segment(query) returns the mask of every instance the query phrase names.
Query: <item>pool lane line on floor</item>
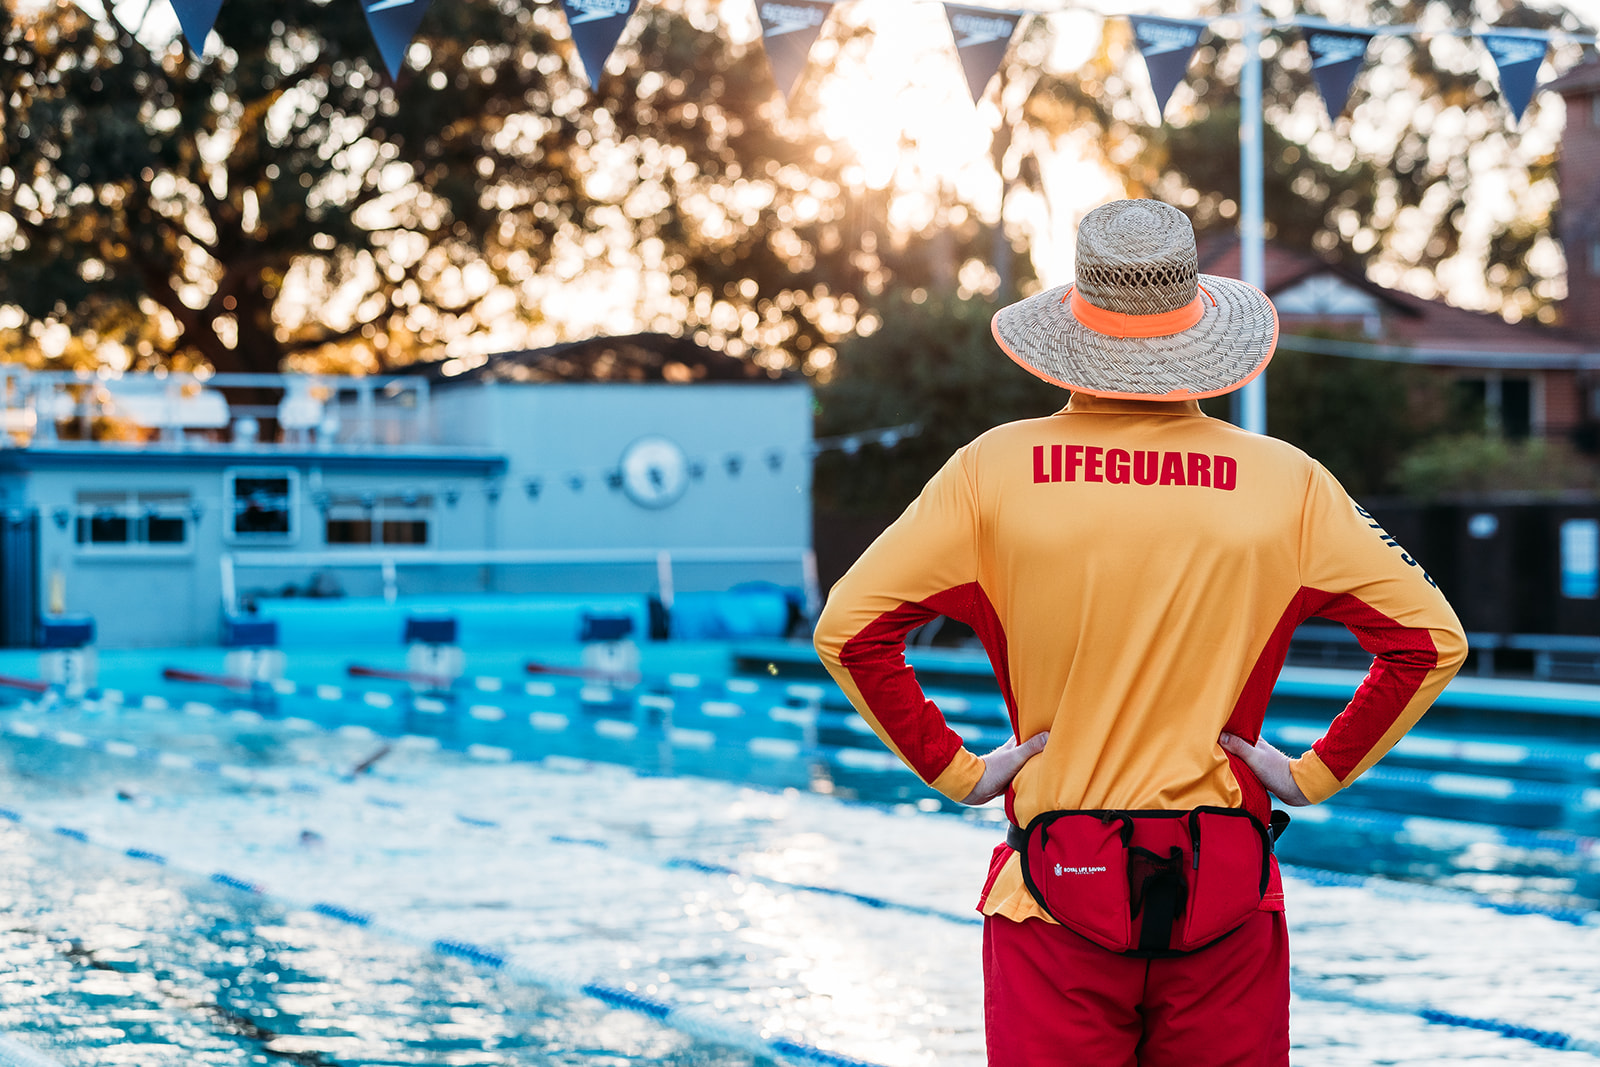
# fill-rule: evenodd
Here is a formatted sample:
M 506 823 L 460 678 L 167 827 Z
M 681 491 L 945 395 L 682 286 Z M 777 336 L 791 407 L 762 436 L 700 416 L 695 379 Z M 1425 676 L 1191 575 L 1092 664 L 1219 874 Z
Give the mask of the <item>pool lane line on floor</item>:
M 288 909 L 310 912 L 431 953 L 463 961 L 571 999 L 586 998 L 653 1019 L 696 1040 L 738 1049 L 782 1062 L 833 1067 L 881 1067 L 874 1063 L 788 1038 L 768 1038 L 749 1028 L 730 1025 L 696 1005 L 683 1005 L 602 982 L 534 966 L 510 954 L 463 939 L 434 938 L 382 922 L 373 914 L 337 903 L 289 897 L 267 888 L 264 884 L 223 871 L 205 872 L 172 864 L 166 856 L 149 850 L 110 843 L 76 828 L 41 819 L 14 808 L 0 807 L 0 818 L 47 839 L 68 840 L 133 861 L 151 864 L 173 873 L 237 891 Z
M 11 718 L 0 719 L 0 732 L 152 763 L 167 769 L 188 770 L 225 778 L 231 782 L 311 795 L 332 796 L 319 786 L 301 782 L 274 782 L 250 768 L 173 753 L 123 741 L 92 738 L 75 731 L 53 730 Z M 1509 915 L 1539 915 L 1574 925 L 1600 925 L 1600 910 L 1501 901 L 1467 890 L 1296 865 L 1282 864 L 1284 873 L 1318 885 L 1361 886 L 1391 897 L 1464 902 Z M 850 899 L 870 907 L 930 916 L 959 924 L 981 924 L 982 917 L 895 901 L 839 888 L 791 882 L 689 857 L 667 857 L 656 862 L 661 866 L 734 876 L 780 888 Z M 501 829 L 500 820 L 458 811 L 451 814 L 459 823 L 482 829 Z M 557 834 L 545 838 L 550 843 L 610 849 L 603 840 Z M 302 720 L 324 732 L 379 739 L 380 735 L 366 727 L 328 727 Z M 366 804 L 399 810 L 409 808 L 403 801 L 368 795 L 362 798 Z M 1367 810 L 1348 819 L 1359 824 L 1382 823 L 1386 813 Z M 324 771 L 336 784 L 353 785 L 355 778 Z M 1306 821 L 1340 821 L 1323 818 L 1326 808 Z M 250 723 L 271 721 L 246 712 Z M 1414 817 L 1394 816 L 1409 825 Z M 1463 823 L 1454 828 L 1480 827 Z M 1425 820 L 1429 825 L 1443 820 Z
M 462 939 L 432 938 L 379 922 L 372 914 L 327 901 L 301 902 L 270 892 L 264 885 L 221 871 L 208 874 L 173 866 L 160 854 L 135 848 L 123 848 L 94 839 L 85 831 L 33 818 L 13 809 L 0 808 L 0 817 L 39 833 L 44 831 L 69 840 L 194 877 L 289 908 L 308 911 L 435 954 L 455 958 L 570 998 L 587 997 L 613 1007 L 644 1015 L 696 1039 L 784 1061 L 831 1067 L 879 1067 L 873 1063 L 785 1038 L 767 1038 L 744 1028 L 732 1027 L 703 1011 L 640 993 L 537 968 L 495 949 Z M 1325 980 L 1292 968 L 1296 992 L 1302 996 L 1345 1003 L 1370 1011 L 1415 1016 L 1431 1023 L 1494 1033 L 1554 1050 L 1585 1052 L 1600 1057 L 1600 1041 L 1522 1024 L 1455 1013 L 1424 1003 L 1400 1003 L 1357 997 L 1329 985 Z
M 1294 994 L 1309 999 L 1345 1004 L 1375 1013 L 1418 1017 L 1429 1023 L 1498 1034 L 1509 1039 L 1526 1041 L 1550 1050 L 1582 1052 L 1600 1058 L 1600 1041 L 1559 1031 L 1526 1026 L 1502 1020 L 1471 1016 L 1450 1012 L 1422 1003 L 1407 1004 L 1364 997 L 1336 987 L 1291 965 L 1291 987 Z

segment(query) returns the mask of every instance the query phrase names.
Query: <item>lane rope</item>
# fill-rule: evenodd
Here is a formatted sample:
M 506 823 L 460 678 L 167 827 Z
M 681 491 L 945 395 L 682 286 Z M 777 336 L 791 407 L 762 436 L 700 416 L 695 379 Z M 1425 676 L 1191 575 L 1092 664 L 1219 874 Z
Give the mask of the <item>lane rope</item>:
M 327 795 L 321 787 L 300 781 L 289 781 L 238 765 L 192 757 L 119 740 L 88 737 L 75 731 L 55 730 L 12 718 L 0 719 L 1 733 L 152 763 L 168 769 L 184 769 L 245 784 L 315 795 Z M 1316 885 L 1366 888 L 1384 897 L 1469 903 L 1507 915 L 1539 915 L 1574 925 L 1600 925 L 1600 910 L 1501 900 L 1468 890 L 1282 863 L 1282 873 Z M 982 924 L 982 916 L 905 903 L 835 887 L 792 882 L 690 857 L 666 857 L 657 861 L 661 866 L 737 877 L 778 888 L 848 899 L 872 908 L 928 916 L 963 925 Z M 501 821 L 457 810 L 451 814 L 458 823 L 482 829 L 500 830 Z M 609 842 L 555 833 L 545 838 L 549 843 L 610 849 Z M 1336 813 L 1330 818 L 1311 821 L 1346 821 L 1367 827 L 1384 814 L 1365 811 L 1358 813 Z M 365 803 L 405 811 L 409 806 L 402 801 L 368 795 Z M 350 732 L 350 727 L 317 727 L 323 733 Z M 382 736 L 363 726 L 363 736 Z M 1479 824 L 1458 824 L 1462 827 L 1474 827 Z

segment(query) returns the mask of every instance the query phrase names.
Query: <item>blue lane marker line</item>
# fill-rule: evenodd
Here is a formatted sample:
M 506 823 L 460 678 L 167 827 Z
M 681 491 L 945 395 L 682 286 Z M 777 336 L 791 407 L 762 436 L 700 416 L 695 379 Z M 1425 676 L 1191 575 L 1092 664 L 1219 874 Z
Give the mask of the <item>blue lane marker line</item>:
M 1600 1057 L 1600 1040 L 1579 1036 L 1565 1032 L 1532 1027 L 1503 1020 L 1476 1017 L 1447 1011 L 1427 1004 L 1401 1004 L 1360 996 L 1329 985 L 1315 977 L 1306 975 L 1297 968 L 1292 968 L 1291 985 L 1295 994 L 1312 999 L 1344 1003 L 1370 1012 L 1415 1016 L 1430 1023 L 1499 1034 L 1505 1038 L 1524 1041 L 1553 1050 L 1585 1052 Z
M 1426 792 L 1439 796 L 1503 802 L 1532 802 L 1554 804 L 1585 812 L 1600 809 L 1600 789 L 1578 785 L 1569 785 L 1521 780 L 1504 777 L 1395 769 L 1379 766 L 1368 769 L 1354 785 L 1358 787 L 1378 785 L 1398 786 Z
M 1337 808 L 1324 805 L 1295 808 L 1294 820 L 1304 822 L 1330 823 L 1391 834 L 1404 834 L 1421 837 L 1446 838 L 1459 842 L 1490 843 L 1521 849 L 1550 851 L 1569 856 L 1600 857 L 1600 839 L 1560 830 L 1533 830 L 1394 813 L 1375 809 Z
M 825 1067 L 875 1067 L 879 1065 L 789 1039 L 767 1037 L 742 1025 L 731 1025 L 698 1007 L 685 1006 L 595 981 L 579 980 L 534 966 L 495 949 L 459 939 L 425 937 L 403 928 L 391 927 L 356 909 L 325 901 L 299 902 L 278 896 L 261 884 L 222 871 L 205 874 L 169 865 L 161 861 L 169 869 L 288 907 L 309 911 L 447 957 L 457 959 L 569 997 L 589 997 L 615 1008 L 642 1014 L 701 1041 L 747 1050 L 761 1056 L 798 1064 L 816 1064 Z M 31 830 L 47 832 L 128 858 L 141 851 L 94 840 L 85 831 L 52 825 L 14 811 L 16 823 Z M 46 1060 L 18 1061 L 16 1067 L 60 1067 Z M 11 1067 L 1 1054 L 0 1067 Z
M 1375 876 L 1367 876 L 1280 863 L 1283 875 L 1321 886 L 1368 889 L 1382 896 L 1453 903 L 1463 903 L 1513 916 L 1538 915 L 1566 923 L 1583 926 L 1600 926 L 1600 911 L 1585 909 L 1502 901 L 1467 890 L 1423 884 Z

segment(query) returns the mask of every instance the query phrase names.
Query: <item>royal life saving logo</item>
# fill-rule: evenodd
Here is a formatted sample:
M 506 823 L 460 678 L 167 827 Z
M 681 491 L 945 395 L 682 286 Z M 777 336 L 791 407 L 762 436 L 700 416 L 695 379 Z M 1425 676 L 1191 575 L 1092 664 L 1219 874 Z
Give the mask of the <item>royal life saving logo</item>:
M 1107 871 L 1107 866 L 1069 866 L 1058 863 L 1054 865 L 1053 874 L 1058 877 L 1065 875 L 1080 875 L 1102 873 Z

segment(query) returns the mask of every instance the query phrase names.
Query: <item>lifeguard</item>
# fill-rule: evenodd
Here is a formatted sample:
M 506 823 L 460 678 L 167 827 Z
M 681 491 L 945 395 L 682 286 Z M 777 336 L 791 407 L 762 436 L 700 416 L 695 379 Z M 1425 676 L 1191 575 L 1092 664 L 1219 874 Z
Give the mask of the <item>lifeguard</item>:
M 928 784 L 955 800 L 979 805 L 1002 795 L 1012 830 L 996 850 L 981 890 L 989 1061 L 997 1067 L 1056 1065 L 1209 1067 L 1288 1064 L 1288 954 L 1282 889 L 1272 845 L 1286 818 L 1271 809 L 1272 795 L 1292 806 L 1322 801 L 1370 767 L 1416 722 L 1462 663 L 1467 647 L 1457 618 L 1423 570 L 1357 507 L 1328 472 L 1295 447 L 1204 416 L 1196 401 L 1241 387 L 1265 368 L 1276 344 L 1277 317 L 1266 295 L 1236 280 L 1198 275 L 1192 227 L 1180 211 L 1153 201 L 1118 201 L 1090 212 L 1078 233 L 1076 282 L 1001 309 L 992 326 L 1001 348 L 1026 370 L 1073 393 L 1056 415 L 996 427 L 961 449 L 831 591 L 815 643 L 831 674 L 884 743 Z M 1365 681 L 1312 749 L 1293 761 L 1258 738 L 1293 629 L 1312 615 L 1345 623 L 1375 658 Z M 940 613 L 971 625 L 989 654 L 1016 736 L 986 757 L 967 750 L 904 663 L 906 633 Z

